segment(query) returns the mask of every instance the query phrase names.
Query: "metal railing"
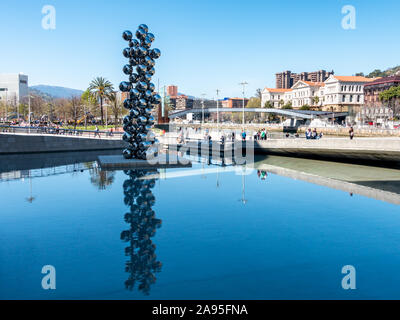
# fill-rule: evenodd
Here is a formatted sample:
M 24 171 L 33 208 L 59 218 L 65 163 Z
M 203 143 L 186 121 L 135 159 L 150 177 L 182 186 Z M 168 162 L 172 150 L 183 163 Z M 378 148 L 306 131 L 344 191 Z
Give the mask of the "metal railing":
M 24 134 L 43 135 L 57 135 L 75 137 L 95 138 L 104 139 L 114 139 L 118 140 L 122 139 L 123 132 L 113 131 L 115 132 L 105 131 L 87 130 L 71 129 L 50 127 L 38 126 L 24 127 L 18 126 L 0 125 L 0 133 Z

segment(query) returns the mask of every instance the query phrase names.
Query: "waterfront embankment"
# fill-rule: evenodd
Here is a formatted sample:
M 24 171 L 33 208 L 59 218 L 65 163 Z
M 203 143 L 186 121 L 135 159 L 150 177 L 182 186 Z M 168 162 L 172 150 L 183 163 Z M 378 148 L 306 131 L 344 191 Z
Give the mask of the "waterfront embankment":
M 121 137 L 109 138 L 92 138 L 77 136 L 49 135 L 51 134 L 23 134 L 1 133 L 0 136 L 0 154 L 16 154 L 31 153 L 54 152 L 85 151 L 122 149 L 124 147 L 124 143 L 121 139 Z

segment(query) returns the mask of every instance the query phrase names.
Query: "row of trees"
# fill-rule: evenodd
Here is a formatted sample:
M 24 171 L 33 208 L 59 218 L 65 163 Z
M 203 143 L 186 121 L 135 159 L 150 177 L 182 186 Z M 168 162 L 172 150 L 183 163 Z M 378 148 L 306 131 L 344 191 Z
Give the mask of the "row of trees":
M 114 117 L 114 125 L 117 126 L 119 122 L 119 119 L 123 112 L 120 100 L 111 82 L 102 77 L 98 77 L 91 81 L 87 90 L 83 93 L 81 97 L 74 97 L 70 99 L 71 117 L 76 128 L 79 119 L 87 119 L 88 114 L 96 115 L 100 110 L 100 120 L 101 124 L 105 124 L 104 117 L 104 108 L 105 104 L 111 108 L 112 114 Z
M 118 96 L 111 82 L 102 77 L 96 77 L 89 85 L 88 89 L 80 96 L 76 96 L 68 98 L 54 98 L 46 96 L 34 91 L 30 93 L 31 99 L 30 99 L 31 121 L 36 120 L 44 122 L 59 122 L 73 124 L 75 128 L 79 124 L 87 124 L 90 116 L 93 122 L 104 124 L 104 107 L 107 106 L 111 112 L 113 118 L 114 125 L 119 124 L 123 111 L 122 105 Z M 21 101 L 18 105 L 7 103 L 3 100 L 0 104 L 0 117 L 5 122 L 11 120 L 16 120 L 17 122 L 21 119 L 28 120 L 29 116 L 28 98 Z M 94 121 L 98 117 L 101 121 Z

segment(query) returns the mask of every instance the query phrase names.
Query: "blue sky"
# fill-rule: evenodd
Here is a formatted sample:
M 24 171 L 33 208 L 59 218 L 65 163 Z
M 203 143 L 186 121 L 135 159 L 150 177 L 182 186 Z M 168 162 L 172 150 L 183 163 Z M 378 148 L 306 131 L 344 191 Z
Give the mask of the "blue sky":
M 369 72 L 376 68 L 384 69 L 400 64 L 399 18 L 400 2 L 393 0 L 349 0 L 289 1 L 249 0 L 245 1 L 229 0 L 203 0 L 199 1 L 169 0 L 138 1 L 134 0 L 95 1 L 55 0 L 38 1 L 32 0 L 2 0 L 0 26 L 1 30 L 0 73 L 24 72 L 30 76 L 30 85 L 41 84 L 58 85 L 84 90 L 95 76 L 104 76 L 117 85 L 123 78 L 122 67 L 126 60 L 120 52 L 126 45 L 121 36 L 124 29 L 135 30 L 139 24 L 146 23 L 156 36 L 155 47 L 161 48 L 162 54 L 156 65 L 156 73 L 152 81 L 157 85 L 159 79 L 160 85 L 177 84 L 180 92 L 200 96 L 203 92 L 210 98 L 214 98 L 216 88 L 221 90 L 220 96 L 241 96 L 241 87 L 237 84 L 245 79 L 249 84 L 246 95 L 253 95 L 256 89 L 275 86 L 275 73 L 288 69 L 294 72 L 311 71 L 320 69 L 333 70 L 339 75 L 351 75 L 360 71 Z M 355 30 L 344 30 L 341 26 L 342 15 L 341 10 L 344 5 L 354 5 L 357 19 Z M 41 22 L 43 16 L 41 12 L 44 5 L 53 5 L 56 10 L 56 30 L 43 30 Z

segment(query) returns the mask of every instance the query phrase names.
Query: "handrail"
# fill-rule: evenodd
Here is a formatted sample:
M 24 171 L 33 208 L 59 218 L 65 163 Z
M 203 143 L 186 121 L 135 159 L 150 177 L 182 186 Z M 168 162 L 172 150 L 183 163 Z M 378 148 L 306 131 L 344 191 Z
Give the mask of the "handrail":
M 112 132 L 108 131 L 104 131 L 73 129 L 62 128 L 48 127 L 32 126 L 28 127 L 3 125 L 0 125 L 0 132 L 22 133 L 31 134 L 48 134 L 59 135 L 82 136 L 89 136 L 93 135 L 95 137 L 104 138 L 112 138 L 115 134 L 116 138 L 122 139 L 123 132 L 116 131 Z

